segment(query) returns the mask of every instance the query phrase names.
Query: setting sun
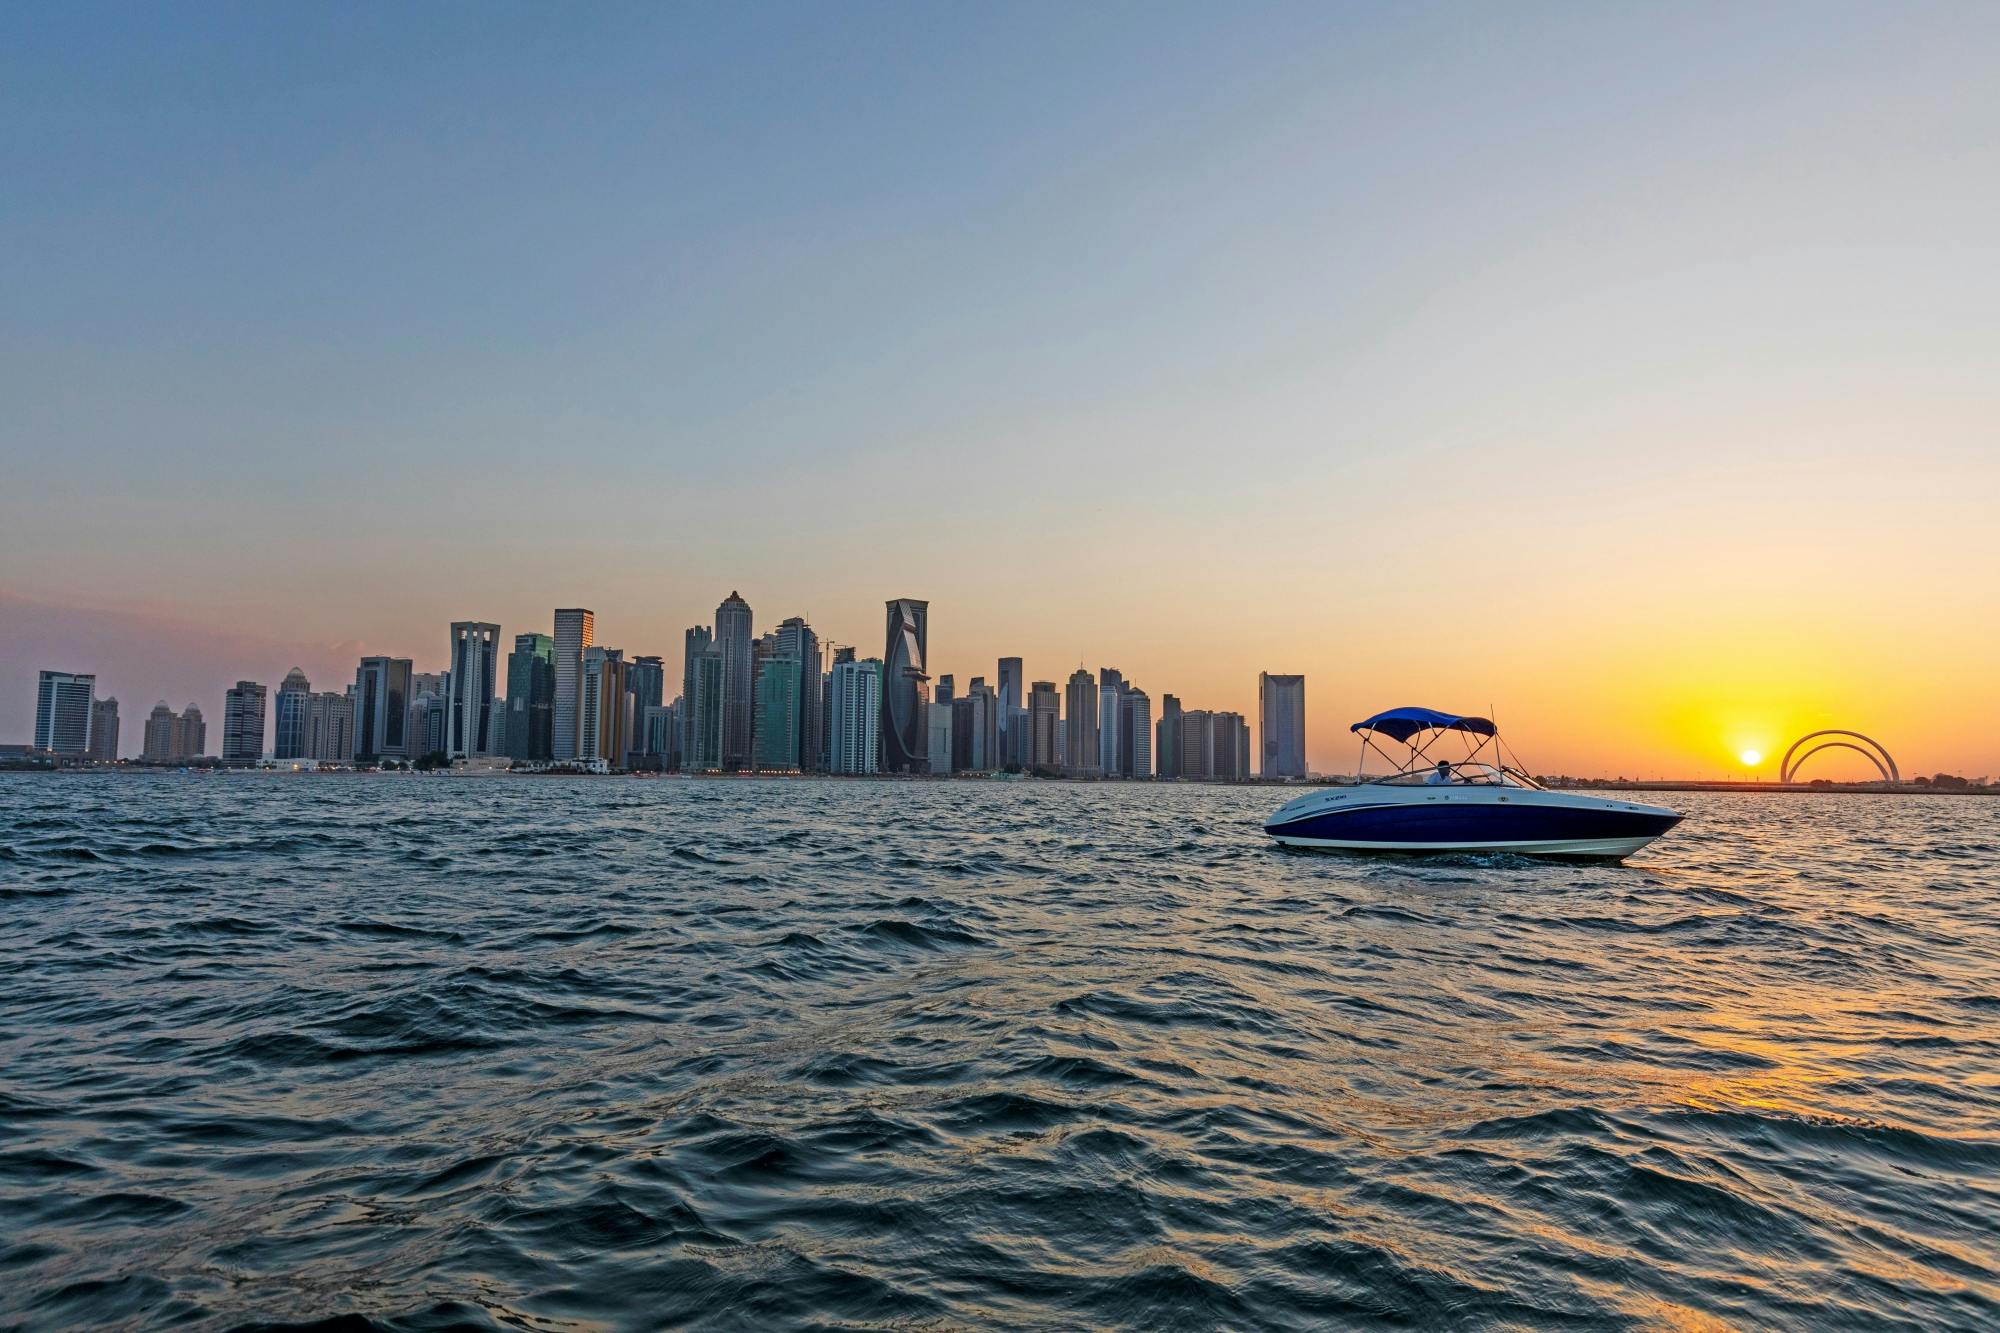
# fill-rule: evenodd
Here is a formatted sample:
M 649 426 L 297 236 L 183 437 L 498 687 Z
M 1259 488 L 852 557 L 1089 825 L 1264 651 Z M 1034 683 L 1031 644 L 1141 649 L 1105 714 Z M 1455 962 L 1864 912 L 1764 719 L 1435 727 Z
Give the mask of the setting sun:
M 1745 767 L 1754 767 L 1760 763 L 1763 756 L 1758 750 L 1743 750 L 1738 757 Z

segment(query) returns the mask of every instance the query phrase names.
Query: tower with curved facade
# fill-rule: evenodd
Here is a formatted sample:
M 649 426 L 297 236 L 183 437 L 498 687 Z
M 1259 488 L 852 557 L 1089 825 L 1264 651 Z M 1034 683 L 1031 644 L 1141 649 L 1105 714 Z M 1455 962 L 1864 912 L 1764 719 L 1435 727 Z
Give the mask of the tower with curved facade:
M 887 634 L 883 668 L 880 759 L 882 772 L 928 772 L 928 724 L 929 678 L 927 671 L 927 601 L 900 597 L 887 602 Z

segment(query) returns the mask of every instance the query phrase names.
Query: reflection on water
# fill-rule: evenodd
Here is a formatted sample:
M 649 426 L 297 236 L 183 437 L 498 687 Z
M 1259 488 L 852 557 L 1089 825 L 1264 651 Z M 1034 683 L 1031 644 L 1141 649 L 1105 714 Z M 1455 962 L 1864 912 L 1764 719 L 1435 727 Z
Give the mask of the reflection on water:
M 1278 796 L 1253 790 L 1009 784 L 76 776 L 0 779 L 0 937 L 15 965 L 0 996 L 0 1323 L 228 1323 L 349 1313 L 385 1327 L 601 1325 L 1288 1328 L 1380 1322 L 1435 1326 L 1986 1328 L 2000 1320 L 2000 803 L 1967 798 L 1686 795 L 1686 825 L 1626 866 L 1282 854 L 1257 831 Z

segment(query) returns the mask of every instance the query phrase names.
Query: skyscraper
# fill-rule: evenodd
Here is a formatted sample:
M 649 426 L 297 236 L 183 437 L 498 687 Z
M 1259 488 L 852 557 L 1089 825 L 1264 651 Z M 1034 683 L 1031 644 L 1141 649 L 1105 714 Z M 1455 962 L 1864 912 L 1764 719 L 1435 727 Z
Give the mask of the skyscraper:
M 191 703 L 177 716 L 164 701 L 156 704 L 147 721 L 141 759 L 153 763 L 178 763 L 202 756 L 205 751 L 205 723 L 198 707 Z
M 776 634 L 780 651 L 797 659 L 799 666 L 798 701 L 796 713 L 798 768 L 809 771 L 819 767 L 822 696 L 822 653 L 817 635 L 803 618 L 791 617 L 782 622 Z
M 881 762 L 884 772 L 924 772 L 928 762 L 928 726 L 929 678 L 927 670 L 927 601 L 902 598 L 887 601 L 886 651 L 882 669 Z
M 90 752 L 95 675 L 44 670 L 39 673 L 33 748 L 58 755 L 81 758 Z
M 1259 673 L 1259 741 L 1261 749 L 1260 776 L 1267 778 L 1304 778 L 1307 774 L 1305 747 L 1305 678 L 1302 674 L 1284 675 Z
M 830 678 L 832 701 L 830 712 L 830 770 L 842 774 L 868 774 L 880 771 L 880 748 L 883 731 L 883 663 L 878 659 L 858 660 L 837 661 Z
M 497 681 L 498 644 L 501 632 L 499 625 L 485 622 L 453 622 L 450 627 L 450 670 L 446 700 L 447 732 L 444 750 L 448 758 L 455 759 L 492 755 L 492 711 Z
M 553 691 L 551 735 L 551 754 L 555 760 L 569 760 L 578 757 L 579 687 L 583 651 L 594 644 L 594 614 L 590 609 L 570 608 L 556 610 L 554 622 Z
M 627 665 L 626 677 L 627 689 L 631 697 L 628 711 L 632 728 L 626 766 L 658 769 L 664 765 L 665 756 L 673 747 L 653 748 L 646 721 L 650 711 L 664 707 L 665 664 L 661 656 L 641 655 L 633 658 Z
M 936 679 L 931 702 L 949 705 L 954 703 L 957 697 L 954 673 L 942 673 Z
M 1182 708 L 1179 699 L 1174 694 L 1163 694 L 1161 704 L 1160 717 L 1156 728 L 1155 773 L 1161 779 L 1176 779 L 1182 777 L 1181 742 L 1181 726 Z
M 1038 774 L 1053 774 L 1059 771 L 1063 763 L 1061 750 L 1060 700 L 1055 683 L 1048 681 L 1035 681 L 1030 687 L 1027 720 L 1029 734 L 1024 766 Z
M 760 650 L 756 657 L 753 760 L 756 770 L 764 772 L 796 772 L 802 768 L 799 749 L 800 664 L 796 658 L 779 649 L 778 635 L 766 636 L 767 651 Z
M 1212 776 L 1218 780 L 1241 781 L 1248 779 L 1250 751 L 1248 725 L 1240 713 L 1225 711 L 1212 714 Z
M 1097 776 L 1100 772 L 1100 736 L 1097 717 L 1099 687 L 1087 670 L 1080 668 L 1067 680 L 1064 726 L 1065 770 L 1073 776 Z
M 285 676 L 276 694 L 274 716 L 273 758 L 277 760 L 307 758 L 307 702 L 311 693 L 309 680 L 299 668 L 293 667 Z
M 545 762 L 553 758 L 552 731 L 555 644 L 552 636 L 538 633 L 517 633 L 508 661 L 505 734 L 506 752 L 511 759 L 523 763 Z
M 224 727 L 221 757 L 226 764 L 253 766 L 262 759 L 266 722 L 267 686 L 251 681 L 239 681 L 225 693 Z
M 321 692 L 309 694 L 305 701 L 304 747 L 300 757 L 327 764 L 347 764 L 354 758 L 352 686 L 344 692 Z
M 622 767 L 630 731 L 630 698 L 627 686 L 627 667 L 621 650 L 594 646 L 584 649 L 580 665 L 576 760 L 603 759 L 610 767 Z
M 720 648 L 708 639 L 704 630 L 699 653 L 693 658 L 690 669 L 690 691 L 682 703 L 687 715 L 684 728 L 686 750 L 683 755 L 683 769 L 692 772 L 712 772 L 721 770 L 723 741 L 723 672 Z
M 1025 733 L 1023 699 L 1023 663 L 1020 657 L 1003 657 L 998 660 L 998 684 L 1000 744 L 1000 764 L 1004 769 L 1021 769 L 1027 767 L 1027 738 Z
M 734 589 L 716 610 L 715 639 L 722 665 L 722 768 L 726 771 L 741 771 L 750 767 L 752 755 L 754 671 L 751 608 Z
M 958 772 L 991 772 L 998 768 L 998 703 L 996 694 L 982 677 L 975 677 L 965 694 L 952 702 L 952 770 Z
M 694 732 L 699 716 L 696 704 L 699 697 L 697 676 L 701 659 L 709 651 L 713 641 L 712 630 L 703 626 L 695 626 L 684 631 L 683 679 L 679 723 L 681 730 L 681 746 L 683 767 L 691 771 L 699 771 L 695 759 L 700 750 Z
M 92 728 L 88 754 L 93 761 L 113 762 L 118 758 L 119 722 L 119 706 L 116 697 L 95 700 L 93 704 Z
M 1104 667 L 1099 674 L 1099 691 L 1097 705 L 1099 736 L 1099 769 L 1105 777 L 1123 776 L 1119 763 L 1122 714 L 1120 704 L 1124 684 L 1121 671 Z
M 409 759 L 408 711 L 412 696 L 412 660 L 380 656 L 362 657 L 357 669 L 353 701 L 353 754 L 356 762 L 366 763 L 388 758 Z
M 1212 714 L 1204 710 L 1188 710 L 1181 713 L 1180 764 L 1180 775 L 1191 780 L 1208 780 L 1214 778 L 1214 727 Z
M 954 705 L 949 702 L 934 701 L 928 705 L 928 771 L 935 776 L 951 773 L 953 765 Z
M 1153 776 L 1151 699 L 1143 689 L 1128 685 L 1120 695 L 1119 774 L 1127 778 L 1144 779 Z

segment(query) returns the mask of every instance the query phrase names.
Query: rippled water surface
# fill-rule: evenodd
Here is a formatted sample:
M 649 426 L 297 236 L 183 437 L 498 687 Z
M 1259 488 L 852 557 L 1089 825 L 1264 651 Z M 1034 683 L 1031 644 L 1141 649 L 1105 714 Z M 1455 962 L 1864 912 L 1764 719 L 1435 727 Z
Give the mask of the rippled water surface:
M 1938 797 L 1674 796 L 1688 823 L 1625 866 L 1369 859 L 1277 851 L 1258 832 L 1274 792 L 1043 784 L 156 776 L 0 777 L 0 1326 L 219 1326 L 352 1315 L 354 1327 L 1330 1327 L 2000 1327 L 2000 801 Z

